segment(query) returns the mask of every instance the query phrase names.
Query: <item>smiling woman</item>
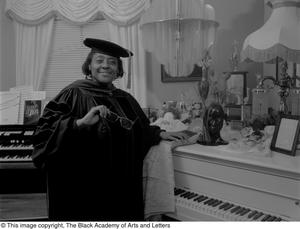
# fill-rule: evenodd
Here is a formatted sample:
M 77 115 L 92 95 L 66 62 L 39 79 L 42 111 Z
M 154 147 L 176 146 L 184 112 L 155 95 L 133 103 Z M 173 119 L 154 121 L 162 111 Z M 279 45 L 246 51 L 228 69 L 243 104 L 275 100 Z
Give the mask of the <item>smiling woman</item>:
M 142 174 L 143 160 L 151 146 L 158 144 L 161 139 L 169 140 L 184 139 L 185 134 L 165 132 L 156 126 L 151 126 L 142 109 L 134 98 L 128 93 L 114 86 L 113 81 L 117 78 L 123 76 L 123 71 L 121 57 L 128 57 L 134 54 L 115 43 L 103 40 L 87 38 L 83 44 L 92 49 L 82 67 L 86 79 L 75 81 L 61 91 L 45 108 L 44 113 L 40 119 L 35 134 L 35 141 L 33 155 L 35 166 L 46 169 L 47 175 L 49 220 L 86 220 L 90 221 L 95 220 L 135 221 L 144 219 L 143 200 Z M 122 205 L 119 198 L 106 198 L 119 196 L 121 191 L 126 198 L 122 198 Z M 76 209 L 72 206 L 76 201 Z M 100 182 L 100 185 L 93 185 Z

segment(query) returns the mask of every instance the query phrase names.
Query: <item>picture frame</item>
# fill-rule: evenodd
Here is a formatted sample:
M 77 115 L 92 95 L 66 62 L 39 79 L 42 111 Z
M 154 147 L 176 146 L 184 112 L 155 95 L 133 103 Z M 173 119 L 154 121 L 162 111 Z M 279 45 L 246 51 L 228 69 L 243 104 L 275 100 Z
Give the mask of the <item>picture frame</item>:
M 296 151 L 298 147 L 299 141 L 300 120 L 300 116 L 292 115 L 285 115 L 281 114 L 278 123 L 276 124 L 275 129 L 271 143 L 270 148 L 273 151 L 285 154 L 290 156 L 294 156 L 296 155 Z
M 168 74 L 165 70 L 164 65 L 161 65 L 161 80 L 163 83 L 176 82 L 187 82 L 200 81 L 202 78 L 202 67 L 198 66 L 199 65 L 194 65 L 194 67 L 193 71 L 190 75 L 186 76 L 172 76 Z
M 234 72 L 223 72 L 226 76 L 225 80 L 226 82 L 226 104 L 229 105 L 243 105 L 244 103 L 244 99 L 247 95 L 247 82 L 246 77 L 248 72 L 244 71 L 236 71 Z
M 42 100 L 25 100 L 24 103 L 23 125 L 32 125 L 37 124 L 42 112 Z

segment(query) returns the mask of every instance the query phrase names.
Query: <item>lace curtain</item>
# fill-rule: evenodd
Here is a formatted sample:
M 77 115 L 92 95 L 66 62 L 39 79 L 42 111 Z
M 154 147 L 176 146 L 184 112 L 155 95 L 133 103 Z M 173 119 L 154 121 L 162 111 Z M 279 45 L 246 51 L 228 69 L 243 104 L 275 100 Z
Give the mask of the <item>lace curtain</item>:
M 153 53 L 159 62 L 163 64 L 167 73 L 172 76 L 185 76 L 190 74 L 193 70 L 195 64 L 200 64 L 204 50 L 214 43 L 216 29 L 218 24 L 215 20 L 215 13 L 213 7 L 204 3 L 204 0 L 154 0 L 149 8 L 141 18 L 141 27 L 143 35 L 143 42 L 145 49 Z
M 44 74 L 45 74 L 46 66 L 50 49 L 54 22 L 54 17 L 42 24 L 33 26 L 29 25 L 22 24 L 15 21 L 13 22 L 16 38 L 16 86 L 28 85 L 32 85 L 34 90 L 39 90 L 41 86 Z

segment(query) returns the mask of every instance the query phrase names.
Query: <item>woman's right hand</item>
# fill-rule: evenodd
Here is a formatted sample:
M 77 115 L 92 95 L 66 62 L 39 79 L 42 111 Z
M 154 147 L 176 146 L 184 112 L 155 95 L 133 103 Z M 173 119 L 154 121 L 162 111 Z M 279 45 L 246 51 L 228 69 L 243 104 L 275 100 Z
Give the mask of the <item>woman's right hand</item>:
M 98 105 L 100 106 L 92 107 L 90 110 L 83 118 L 76 120 L 76 123 L 78 127 L 89 126 L 93 125 L 99 121 L 100 117 L 105 118 L 109 113 L 110 112 L 108 108 L 107 107 L 103 105 Z

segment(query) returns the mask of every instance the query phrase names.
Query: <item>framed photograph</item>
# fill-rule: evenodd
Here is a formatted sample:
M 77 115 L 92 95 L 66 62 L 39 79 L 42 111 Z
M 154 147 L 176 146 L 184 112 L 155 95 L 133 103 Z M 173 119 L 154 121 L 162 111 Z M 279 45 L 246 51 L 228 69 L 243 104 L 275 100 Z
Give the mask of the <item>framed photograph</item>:
M 168 74 L 165 70 L 164 66 L 162 64 L 161 66 L 161 80 L 163 83 L 172 82 L 185 82 L 196 81 L 200 81 L 202 77 L 202 68 L 197 65 L 194 65 L 194 69 L 192 73 L 190 75 L 186 76 L 172 76 Z
M 295 156 L 297 147 L 299 142 L 299 136 L 300 120 L 300 116 L 290 115 L 281 115 L 279 121 L 276 125 L 275 129 L 270 148 L 273 152 L 274 151 L 292 156 Z
M 24 115 L 23 124 L 26 125 L 32 125 L 37 123 L 41 114 L 42 110 L 42 101 L 40 100 L 25 100 L 24 103 Z
M 225 79 L 226 81 L 226 104 L 231 105 L 241 105 L 244 103 L 244 99 L 247 95 L 247 91 L 246 78 L 247 72 L 241 71 L 237 71 L 235 72 L 225 72 L 223 73 L 227 75 Z

